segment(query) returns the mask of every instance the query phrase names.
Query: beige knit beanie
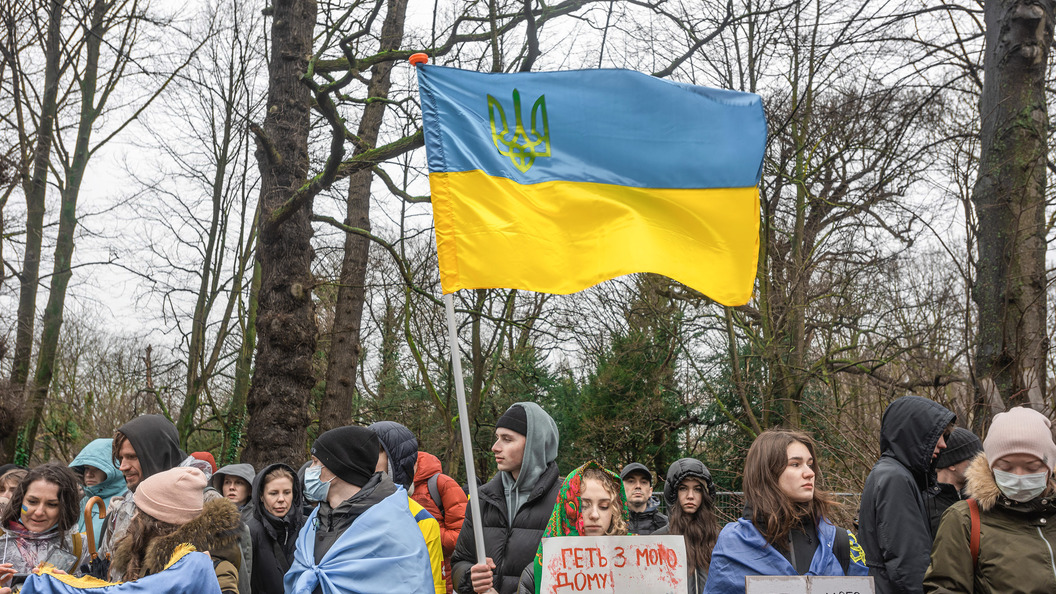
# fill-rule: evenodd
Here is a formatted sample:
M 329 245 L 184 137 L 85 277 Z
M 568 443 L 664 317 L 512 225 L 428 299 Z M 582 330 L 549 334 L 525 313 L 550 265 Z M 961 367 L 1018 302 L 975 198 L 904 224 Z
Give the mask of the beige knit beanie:
M 1043 414 L 1030 408 L 1016 407 L 995 416 L 983 444 L 983 448 L 987 456 L 991 469 L 997 460 L 1009 454 L 1029 454 L 1040 458 L 1050 469 L 1056 466 L 1056 445 L 1053 441 L 1050 420 Z M 138 501 L 138 491 L 136 496 Z
M 200 470 L 190 467 L 178 467 L 152 475 L 140 483 L 134 495 L 135 506 L 159 521 L 177 525 L 186 524 L 202 513 L 203 506 L 204 490 L 207 485 L 206 478 Z

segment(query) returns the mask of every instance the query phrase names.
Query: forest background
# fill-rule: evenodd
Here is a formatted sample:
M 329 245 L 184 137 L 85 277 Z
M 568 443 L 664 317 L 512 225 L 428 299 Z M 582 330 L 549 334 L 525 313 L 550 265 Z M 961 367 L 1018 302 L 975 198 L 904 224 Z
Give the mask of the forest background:
M 934 399 L 957 412 L 959 423 L 982 433 L 994 413 L 1022 403 L 1053 413 L 1049 248 L 1053 232 L 1048 96 L 1052 93 L 1053 2 L 971 2 L 788 0 L 355 0 L 348 2 L 205 0 L 182 7 L 139 0 L 0 0 L 0 422 L 1 458 L 26 463 L 71 459 L 82 446 L 141 413 L 162 413 L 174 421 L 186 450 L 211 450 L 220 462 L 303 462 L 312 438 L 329 427 L 387 419 L 406 424 L 454 477 L 465 477 L 439 282 L 412 52 L 425 51 L 434 64 L 491 72 L 621 67 L 681 82 L 756 92 L 764 99 L 770 131 L 760 190 L 762 208 L 756 293 L 750 304 L 729 309 L 667 278 L 644 273 L 616 279 L 569 297 L 505 290 L 461 291 L 455 302 L 479 475 L 490 476 L 493 422 L 513 401 L 534 400 L 552 413 L 561 431 L 561 471 L 593 458 L 612 468 L 637 460 L 661 472 L 678 456 L 696 456 L 711 468 L 721 489 L 738 489 L 744 451 L 758 432 L 775 425 L 807 430 L 822 444 L 828 488 L 856 492 L 879 454 L 879 417 L 890 400 L 911 393 Z

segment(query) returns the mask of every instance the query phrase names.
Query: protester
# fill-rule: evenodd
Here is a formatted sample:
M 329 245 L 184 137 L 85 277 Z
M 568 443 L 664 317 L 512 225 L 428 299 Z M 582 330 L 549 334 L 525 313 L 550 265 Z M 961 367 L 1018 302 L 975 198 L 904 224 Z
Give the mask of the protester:
M 198 452 L 192 452 L 191 457 L 204 463 L 208 466 L 208 470 L 205 472 L 207 479 L 211 479 L 212 474 L 216 473 L 217 467 L 214 456 L 210 452 L 204 451 L 200 451 Z
M 492 448 L 498 469 L 497 475 L 478 490 L 487 561 L 478 565 L 472 517 L 467 514 L 452 557 L 452 573 L 456 591 L 464 594 L 486 592 L 492 588 L 501 594 L 516 593 L 521 573 L 533 560 L 559 491 L 561 483 L 556 462 L 559 438 L 556 422 L 540 407 L 533 402 L 520 402 L 511 406 L 496 423 L 496 440 Z
M 726 525 L 720 533 L 711 557 L 705 594 L 744 594 L 746 576 L 814 575 L 818 576 L 869 575 L 861 549 L 849 531 L 835 526 L 829 519 L 834 504 L 819 486 L 820 478 L 815 442 L 805 433 L 782 430 L 766 430 L 757 437 L 750 448 L 745 462 L 743 487 L 746 504 L 743 517 Z
M 213 474 L 210 480 L 210 485 L 237 506 L 240 512 L 243 521 L 247 523 L 252 516 L 252 507 L 251 503 L 252 487 L 256 474 L 251 464 L 242 463 L 228 465 L 221 468 Z
M 413 433 L 403 425 L 392 421 L 379 421 L 367 427 L 378 436 L 382 448 L 375 468 L 376 472 L 387 472 L 390 478 L 409 495 L 414 488 L 413 480 L 417 458 L 418 442 Z M 414 499 L 409 499 L 408 504 L 410 512 L 416 521 L 428 548 L 435 594 L 446 594 L 447 588 L 439 522 Z
M 603 536 L 624 535 L 628 533 L 628 515 L 624 490 L 620 477 L 591 460 L 576 469 L 566 477 L 560 488 L 558 497 L 543 536 L 547 538 L 570 536 Z M 539 544 L 534 561 L 522 573 L 517 594 L 539 594 L 542 583 L 542 543 Z
M 719 530 L 714 508 L 715 487 L 710 472 L 701 461 L 691 458 L 684 458 L 674 462 L 668 470 L 664 488 L 664 495 L 670 513 L 668 525 L 656 531 L 654 535 L 680 535 L 684 537 L 687 556 L 688 588 L 689 594 L 698 594 L 703 591 L 706 583 L 712 551 L 715 545 Z
M 60 570 L 72 573 L 86 560 L 88 552 L 87 539 L 77 528 L 80 498 L 77 477 L 68 467 L 56 463 L 47 463 L 29 470 L 13 492 L 10 504 L 0 519 L 0 565 L 18 573 L 27 573 L 45 560 Z
M 954 414 L 934 401 L 915 396 L 905 396 L 894 401 L 885 410 L 881 423 L 880 447 L 882 453 L 865 482 L 859 514 L 860 527 L 858 537 L 864 551 L 877 594 L 901 593 L 918 594 L 922 592 L 922 583 L 932 545 L 933 534 L 924 497 L 926 490 L 936 483 L 934 460 L 946 446 L 944 434 L 951 430 L 956 418 Z
M 293 563 L 284 578 L 285 594 L 342 594 L 352 592 L 428 592 L 434 589 L 428 550 L 409 508 L 407 495 L 399 490 L 387 474 L 375 471 L 381 446 L 374 432 L 364 427 L 346 426 L 326 431 L 316 439 L 311 449 L 313 464 L 305 472 L 305 493 L 321 503 L 309 516 L 297 538 Z
M 668 517 L 659 511 L 659 501 L 653 497 L 653 476 L 647 467 L 636 462 L 627 465 L 623 468 L 620 475 L 627 498 L 627 505 L 629 509 L 629 527 L 630 533 L 640 535 L 648 535 L 653 533 L 668 524 Z
M 3 473 L 0 476 L 0 515 L 8 504 L 16 489 L 28 471 L 24 468 L 13 464 L 4 465 Z
M 162 415 L 141 415 L 118 428 L 113 439 L 113 457 L 126 482 L 127 490 L 124 494 L 112 498 L 108 508 L 105 533 L 99 550 L 105 553 L 111 551 L 122 537 L 135 511 L 134 493 L 141 481 L 153 475 L 178 466 L 186 457 L 179 447 L 179 437 L 175 425 Z
M 83 448 L 70 464 L 70 468 L 82 477 L 84 495 L 80 502 L 80 509 L 84 510 L 92 497 L 100 497 L 106 507 L 112 498 L 124 492 L 127 488 L 123 475 L 114 464 L 112 453 L 112 438 L 100 438 L 92 441 Z M 98 505 L 92 508 L 92 531 L 97 547 L 102 543 L 104 530 L 104 519 L 99 516 L 101 510 Z M 83 532 L 86 528 L 84 514 L 78 513 L 78 529 Z
M 468 498 L 456 480 L 442 472 L 440 460 L 432 454 L 420 450 L 417 455 L 417 461 L 411 497 L 428 511 L 439 522 L 444 560 L 444 570 L 447 593 L 454 592 L 451 571 L 450 558 L 455 548 L 465 517 Z
M 292 564 L 297 536 L 304 523 L 302 487 L 293 468 L 284 464 L 279 463 L 267 466 L 256 476 L 253 485 L 250 526 L 252 537 L 253 568 L 251 581 L 253 594 L 283 594 L 283 577 Z
M 5 498 L 9 499 L 17 486 L 25 475 L 28 470 L 24 467 L 16 464 L 5 464 L 0 467 L 0 498 Z
M 938 456 L 935 461 L 938 483 L 927 490 L 925 500 L 933 533 L 937 531 L 942 514 L 954 503 L 967 497 L 963 492 L 966 482 L 966 471 L 970 462 L 982 449 L 982 444 L 979 438 L 968 429 L 958 427 L 953 429 L 946 441 L 946 447 Z
M 1014 592 L 1027 594 L 1056 593 L 1056 567 L 1053 556 L 1056 546 L 1056 483 L 1053 479 L 1053 469 L 1056 465 L 1056 444 L 1052 439 L 1051 422 L 1045 415 L 1028 408 L 1014 408 L 995 416 L 983 444 L 984 452 L 973 459 L 966 473 L 966 492 L 973 500 L 954 503 L 943 517 L 931 553 L 931 563 L 924 578 L 924 591 L 930 593 L 999 593 Z M 974 519 L 971 506 L 974 502 L 977 508 Z
M 128 525 L 125 537 L 119 542 L 113 556 L 112 572 L 120 574 L 123 581 L 130 581 L 162 571 L 181 545 L 190 543 L 197 551 L 208 552 L 212 558 L 218 585 L 222 594 L 238 594 L 238 568 L 242 560 L 237 541 L 240 531 L 240 515 L 234 505 L 224 498 L 204 503 L 203 491 L 207 485 L 204 475 L 196 468 L 178 467 L 151 475 L 138 482 L 134 500 L 137 512 Z

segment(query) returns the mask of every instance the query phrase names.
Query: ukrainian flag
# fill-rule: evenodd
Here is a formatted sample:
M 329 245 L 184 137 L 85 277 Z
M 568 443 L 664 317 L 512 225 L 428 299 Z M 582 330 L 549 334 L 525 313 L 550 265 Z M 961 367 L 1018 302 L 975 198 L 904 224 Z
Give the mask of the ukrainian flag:
M 671 277 L 726 305 L 742 305 L 751 298 L 758 259 L 759 183 L 767 129 L 761 99 L 758 95 L 677 83 L 626 70 L 598 70 L 505 74 L 486 74 L 422 64 L 418 74 L 442 287 L 445 294 L 468 288 L 511 288 L 562 294 L 575 292 L 616 276 L 637 272 L 653 272 Z
M 81 577 L 55 573 L 50 565 L 39 574 L 31 574 L 19 594 L 221 594 L 211 559 L 208 555 L 195 551 L 191 545 L 181 545 L 162 572 L 124 583 L 109 583 L 89 576 Z

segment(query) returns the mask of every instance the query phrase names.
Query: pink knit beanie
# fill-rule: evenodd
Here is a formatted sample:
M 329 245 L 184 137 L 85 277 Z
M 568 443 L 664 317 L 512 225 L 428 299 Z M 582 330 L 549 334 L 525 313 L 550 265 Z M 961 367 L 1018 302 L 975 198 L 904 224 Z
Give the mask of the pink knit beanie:
M 144 512 L 162 522 L 178 525 L 186 524 L 201 514 L 203 507 L 203 491 L 207 485 L 206 477 L 199 469 L 188 467 L 178 467 L 152 475 L 140 483 L 134 495 L 135 505 Z
M 983 448 L 987 456 L 991 469 L 998 459 L 1010 454 L 1031 454 L 1042 460 L 1050 470 L 1056 465 L 1056 445 L 1053 441 L 1050 420 L 1043 414 L 1030 408 L 1016 407 L 995 416 L 983 444 Z M 136 496 L 138 501 L 138 491 Z

